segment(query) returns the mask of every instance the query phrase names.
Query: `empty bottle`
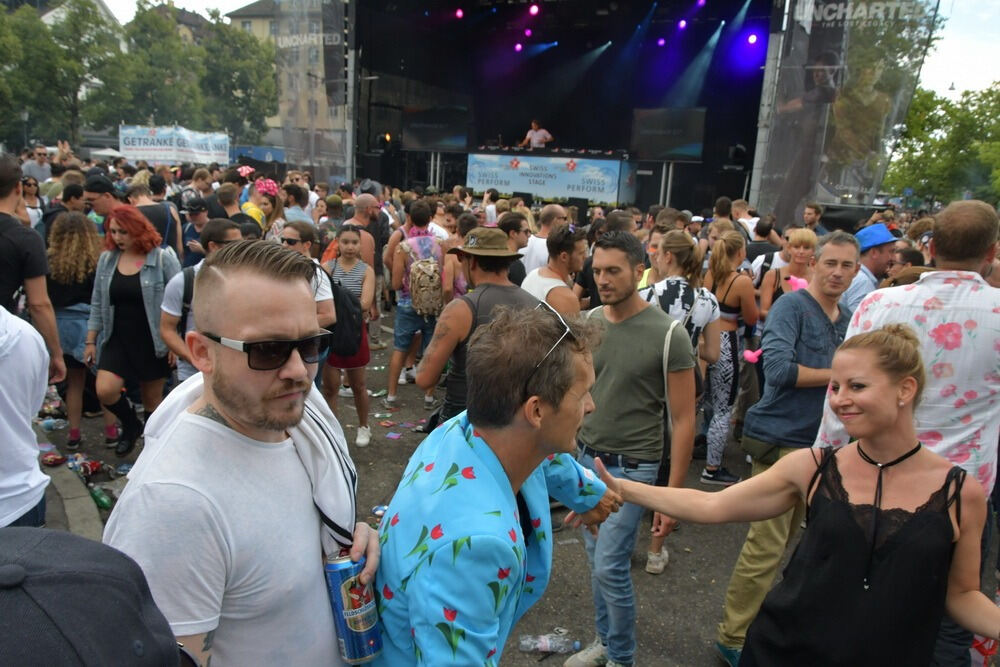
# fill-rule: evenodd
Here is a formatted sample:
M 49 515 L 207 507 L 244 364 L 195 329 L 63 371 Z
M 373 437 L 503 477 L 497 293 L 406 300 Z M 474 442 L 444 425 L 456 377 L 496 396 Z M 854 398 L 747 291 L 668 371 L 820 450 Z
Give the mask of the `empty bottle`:
M 68 424 L 66 420 L 62 419 L 57 419 L 50 417 L 43 419 L 40 426 L 47 432 L 64 429 Z
M 545 635 L 521 635 L 519 639 L 519 650 L 523 652 L 564 653 L 568 653 L 580 650 L 581 643 L 563 635 L 553 634 L 547 634 Z
M 107 493 L 102 488 L 98 487 L 91 483 L 88 487 L 89 492 L 96 504 L 100 509 L 109 510 L 113 507 L 113 502 Z

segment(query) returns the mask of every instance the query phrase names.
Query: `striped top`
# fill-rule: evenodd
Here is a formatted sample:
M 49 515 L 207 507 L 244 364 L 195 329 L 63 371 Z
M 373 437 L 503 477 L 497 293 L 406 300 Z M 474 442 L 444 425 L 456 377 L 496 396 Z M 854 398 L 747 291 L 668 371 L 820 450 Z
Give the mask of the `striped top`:
M 359 261 L 350 271 L 346 271 L 339 265 L 339 261 L 335 260 L 331 266 L 333 279 L 351 292 L 360 300 L 361 299 L 363 283 L 368 265 L 363 261 Z

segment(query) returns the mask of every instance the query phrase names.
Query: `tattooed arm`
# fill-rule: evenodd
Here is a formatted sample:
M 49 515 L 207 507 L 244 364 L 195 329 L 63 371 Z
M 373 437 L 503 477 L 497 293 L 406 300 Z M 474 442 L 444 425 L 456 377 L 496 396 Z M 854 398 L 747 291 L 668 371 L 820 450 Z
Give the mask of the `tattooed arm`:
M 472 327 L 472 312 L 467 303 L 460 298 L 448 303 L 437 320 L 432 338 L 417 369 L 416 384 L 425 390 L 436 385 L 441 373 L 454 350 L 469 334 Z
M 202 667 L 210 667 L 212 659 L 212 647 L 214 639 L 215 629 L 206 633 L 177 637 L 177 641 L 184 646 L 191 655 L 197 659 Z

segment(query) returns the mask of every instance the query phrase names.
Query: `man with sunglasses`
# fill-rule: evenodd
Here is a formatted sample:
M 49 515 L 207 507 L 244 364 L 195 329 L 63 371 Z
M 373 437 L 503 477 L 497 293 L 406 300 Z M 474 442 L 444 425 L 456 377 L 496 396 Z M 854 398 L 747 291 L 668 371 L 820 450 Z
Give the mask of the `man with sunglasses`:
M 329 333 L 318 326 L 311 284 L 316 272 L 310 259 L 270 241 L 239 241 L 209 255 L 196 277 L 193 308 L 199 330 L 186 334 L 189 358 L 200 372 L 172 391 L 146 424 L 146 446 L 107 525 L 103 541 L 131 556 L 142 567 L 154 598 L 178 638 L 205 665 L 212 657 L 221 664 L 246 665 L 260 664 L 342 665 L 323 569 L 324 559 L 348 550 L 353 560 L 368 558 L 360 579 L 370 582 L 379 561 L 376 534 L 365 523 L 355 523 L 356 476 L 341 427 L 312 383 L 318 361 L 329 346 Z
M 594 409 L 589 390 L 594 378 L 591 351 L 597 343 L 597 326 L 577 319 L 566 320 L 543 303 L 534 309 L 500 309 L 490 323 L 477 328 L 469 343 L 466 364 L 468 383 L 467 409 L 438 428 L 414 451 L 379 529 L 384 553 L 377 579 L 384 651 L 374 664 L 395 667 L 410 665 L 500 665 L 504 644 L 519 618 L 540 599 L 551 577 L 553 547 L 549 494 L 576 511 L 587 525 L 597 524 L 618 508 L 621 500 L 574 460 L 575 435 L 586 413 Z
M 644 272 L 644 253 L 640 241 L 629 231 L 606 232 L 595 244 L 593 259 L 594 278 L 603 305 L 588 312 L 588 320 L 605 324 L 601 347 L 593 354 L 596 377 L 593 392 L 597 409 L 585 418 L 579 434 L 578 463 L 589 469 L 599 457 L 613 476 L 651 484 L 655 481 L 664 452 L 664 406 L 670 419 L 670 470 L 668 486 L 682 487 L 692 455 L 695 417 L 694 351 L 683 326 L 660 309 L 651 307 L 636 290 Z M 596 612 L 597 641 L 565 662 L 566 667 L 615 666 L 632 665 L 636 646 L 635 633 L 636 611 L 630 564 L 643 511 L 638 505 L 625 504 L 621 511 L 603 524 L 598 535 L 584 534 Z M 677 522 L 656 513 L 653 527 L 657 535 L 667 535 Z
M 25 176 L 33 178 L 39 183 L 43 183 L 47 181 L 51 178 L 51 165 L 48 161 L 48 155 L 47 148 L 43 145 L 39 144 L 35 146 L 32 154 L 33 160 L 26 161 L 22 166 L 22 170 Z

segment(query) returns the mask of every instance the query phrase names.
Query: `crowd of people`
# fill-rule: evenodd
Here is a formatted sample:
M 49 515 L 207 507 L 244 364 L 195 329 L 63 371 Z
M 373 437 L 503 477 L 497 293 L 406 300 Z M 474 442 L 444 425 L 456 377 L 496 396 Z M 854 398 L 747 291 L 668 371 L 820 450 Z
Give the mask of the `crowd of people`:
M 137 562 L 174 637 L 200 664 L 341 664 L 322 563 L 343 553 L 365 562 L 360 580 L 375 587 L 383 649 L 375 664 L 497 664 L 516 621 L 543 595 L 554 566 L 550 497 L 572 510 L 565 525 L 582 526 L 594 606 L 595 641 L 565 660 L 567 667 L 635 665 L 638 615 L 630 567 L 645 509 L 654 511 L 645 571 L 658 576 L 669 566 L 666 539 L 679 522 L 748 522 L 749 529 L 729 582 L 714 649 L 728 665 L 968 665 L 973 635 L 999 638 L 1000 610 L 978 590 L 991 540 L 1000 426 L 1000 285 L 997 211 L 981 201 L 954 202 L 929 216 L 880 211 L 849 229 L 823 221 L 823 206 L 810 202 L 799 221 L 758 215 L 747 201 L 722 197 L 700 215 L 668 207 L 583 210 L 467 191 L 400 190 L 366 179 L 331 187 L 300 171 L 264 176 L 251 169 L 81 162 L 63 146 L 53 161 L 43 146 L 22 158 L 0 155 L 0 527 L 43 526 L 45 484 L 30 424 L 50 384 L 59 384 L 66 398 L 69 450 L 80 448 L 82 416 L 103 416 L 105 444 L 123 458 L 139 453 L 103 538 Z M 392 339 L 384 407 L 399 408 L 401 383 L 418 385 L 428 422 L 377 530 L 358 520 L 352 448 L 372 443 L 368 368 L 390 313 Z M 352 401 L 358 427 L 352 444 L 344 436 L 342 398 Z M 771 588 L 780 563 L 802 526 L 804 532 L 781 582 Z M 722 464 L 746 456 L 752 469 L 746 481 Z M 698 483 L 715 491 L 684 488 L 691 463 L 698 460 Z

